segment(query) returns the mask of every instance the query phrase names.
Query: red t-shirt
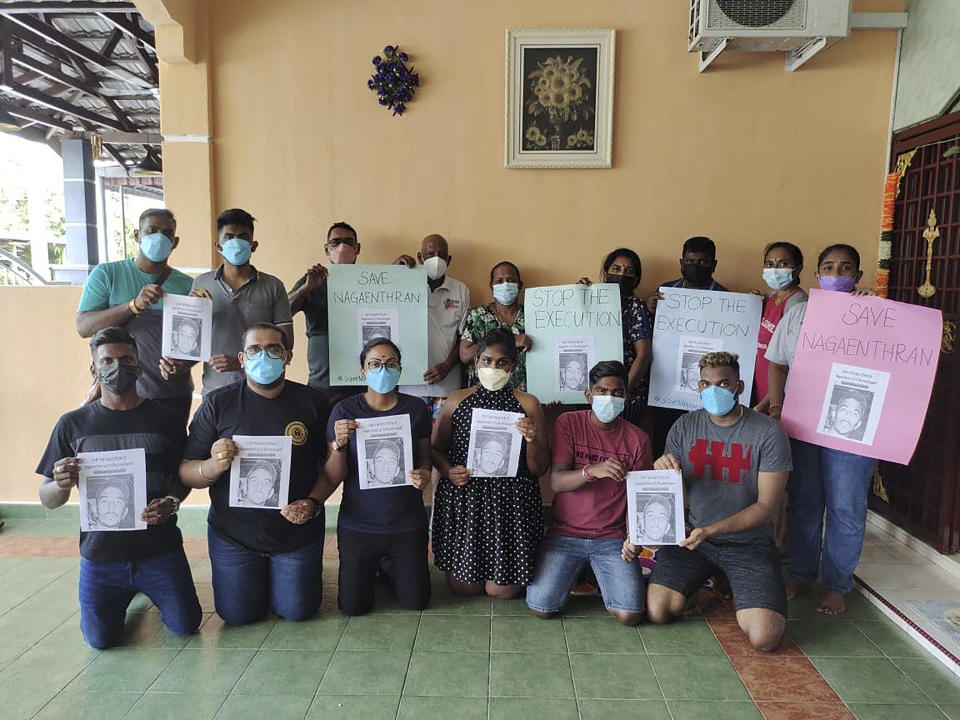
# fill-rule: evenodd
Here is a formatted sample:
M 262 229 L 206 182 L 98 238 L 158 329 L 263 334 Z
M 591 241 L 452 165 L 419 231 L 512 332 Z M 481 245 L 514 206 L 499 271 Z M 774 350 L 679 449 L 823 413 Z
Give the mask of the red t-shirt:
M 612 458 L 622 461 L 631 472 L 652 469 L 651 445 L 648 436 L 640 429 L 620 417 L 608 431 L 597 427 L 591 420 L 592 409 L 564 413 L 557 419 L 554 430 L 553 464 L 572 464 L 577 469 Z M 551 530 L 564 535 L 585 538 L 625 538 L 627 501 L 625 483 L 603 478 L 585 484 L 577 490 L 555 494 L 552 506 L 553 523 Z
M 765 353 L 771 338 L 786 310 L 794 304 L 790 302 L 801 290 L 797 288 L 781 302 L 777 302 L 777 293 L 773 292 L 764 298 L 761 323 L 758 335 L 758 350 L 756 356 L 754 378 L 755 396 L 757 403 L 767 395 L 769 362 L 765 357 Z

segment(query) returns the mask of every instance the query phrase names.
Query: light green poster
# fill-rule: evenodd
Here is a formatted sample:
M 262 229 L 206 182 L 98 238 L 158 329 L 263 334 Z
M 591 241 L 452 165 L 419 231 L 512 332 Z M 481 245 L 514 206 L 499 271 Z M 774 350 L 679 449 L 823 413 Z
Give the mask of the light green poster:
M 588 286 L 577 284 L 531 288 L 526 291 L 524 308 L 526 333 L 533 342 L 527 356 L 527 389 L 544 403 L 556 401 L 566 404 L 585 403 L 584 392 L 588 386 L 587 375 L 595 363 L 606 360 L 623 360 L 622 318 L 619 285 L 605 283 Z
M 429 289 L 424 266 L 413 269 L 398 265 L 330 265 L 327 286 L 330 347 L 330 385 L 364 385 L 360 373 L 359 355 L 364 343 L 375 337 L 387 337 L 399 346 L 402 353 L 402 368 L 401 384 L 412 377 L 418 383 L 428 368 L 427 323 Z

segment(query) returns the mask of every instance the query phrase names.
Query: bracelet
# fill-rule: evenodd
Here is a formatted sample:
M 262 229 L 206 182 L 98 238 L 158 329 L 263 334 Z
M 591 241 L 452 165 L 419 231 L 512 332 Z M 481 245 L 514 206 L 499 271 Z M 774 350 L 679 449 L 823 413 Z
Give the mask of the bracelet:
M 138 308 L 136 304 L 135 299 L 131 299 L 128 304 L 130 311 L 135 315 L 139 315 L 142 311 Z
M 767 409 L 781 408 L 782 410 L 783 405 L 778 403 L 774 404 L 770 404 Z
M 203 461 L 198 461 L 198 469 L 199 473 L 204 480 L 208 482 L 212 482 L 212 479 L 206 476 L 203 471 Z
M 349 442 L 341 446 L 335 441 L 332 442 L 334 448 L 336 452 L 341 453 L 345 451 L 349 445 Z
M 581 473 L 584 481 L 588 483 L 592 482 L 596 479 L 590 475 L 587 471 L 587 465 L 583 465 Z
M 307 496 L 305 499 L 312 501 L 314 505 L 314 509 L 313 514 L 311 519 L 316 518 L 322 512 L 323 508 L 323 503 L 316 498 L 312 496 Z
M 173 505 L 172 509 L 171 514 L 175 514 L 178 512 L 181 502 L 181 500 L 175 496 L 171 495 L 168 495 L 163 498 L 164 499 L 170 500 Z

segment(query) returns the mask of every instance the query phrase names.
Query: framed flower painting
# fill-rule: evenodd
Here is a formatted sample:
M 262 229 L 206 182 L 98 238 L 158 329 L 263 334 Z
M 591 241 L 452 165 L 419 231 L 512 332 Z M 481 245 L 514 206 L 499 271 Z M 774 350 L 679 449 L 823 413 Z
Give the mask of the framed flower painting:
M 610 168 L 611 164 L 615 42 L 615 30 L 608 29 L 508 29 L 506 33 L 506 102 L 505 165 L 509 168 Z

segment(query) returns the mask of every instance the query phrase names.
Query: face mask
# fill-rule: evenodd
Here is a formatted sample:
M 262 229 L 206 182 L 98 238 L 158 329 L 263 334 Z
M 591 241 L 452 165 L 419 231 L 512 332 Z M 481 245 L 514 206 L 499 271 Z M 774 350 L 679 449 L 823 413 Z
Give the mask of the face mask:
M 819 276 L 819 288 L 825 290 L 849 293 L 855 288 L 856 282 L 855 278 L 839 275 Z
M 770 288 L 774 290 L 780 290 L 790 285 L 793 281 L 793 269 L 787 268 L 763 268 L 763 279 Z
M 369 388 L 374 391 L 381 394 L 387 394 L 393 391 L 398 385 L 401 373 L 401 369 L 394 369 L 383 366 L 375 370 L 366 371 L 366 381 Z
M 437 280 L 445 276 L 448 267 L 446 260 L 440 257 L 434 256 L 424 261 L 423 264 L 426 269 L 429 279 L 433 280 Z
M 496 301 L 502 305 L 507 306 L 512 305 L 517 299 L 519 292 L 519 284 L 511 282 L 506 282 L 497 284 L 492 287 L 492 293 Z
M 734 408 L 736 400 L 734 394 L 728 390 L 715 385 L 712 385 L 700 392 L 701 400 L 704 408 L 709 413 L 717 417 L 723 416 L 727 414 Z
M 97 369 L 97 377 L 101 385 L 114 395 L 122 395 L 135 387 L 139 374 L 139 368 L 135 366 L 124 365 L 119 363 L 115 363 Z
M 638 278 L 619 274 L 608 273 L 606 276 L 606 282 L 616 284 L 620 286 L 622 296 L 628 296 L 632 294 L 638 283 Z
M 268 386 L 276 382 L 284 374 L 285 363 L 284 359 L 271 358 L 264 349 L 251 358 L 247 358 L 244 367 L 247 376 L 259 385 Z
M 483 387 L 489 391 L 497 391 L 506 386 L 510 378 L 510 374 L 504 370 L 493 368 L 482 367 L 477 370 L 478 379 Z
M 220 253 L 226 261 L 235 266 L 245 265 L 249 260 L 252 253 L 252 242 L 238 238 L 231 238 L 221 243 Z
M 681 265 L 681 272 L 684 279 L 689 284 L 695 286 L 704 286 L 710 281 L 712 274 L 713 268 L 694 263 L 686 263 Z
M 605 423 L 609 423 L 616 419 L 623 411 L 626 399 L 608 395 L 594 395 L 592 398 L 591 406 L 594 413 L 601 422 Z
M 171 254 L 173 243 L 165 234 L 159 233 L 151 233 L 140 237 L 140 248 L 145 257 L 154 262 L 164 262 Z

